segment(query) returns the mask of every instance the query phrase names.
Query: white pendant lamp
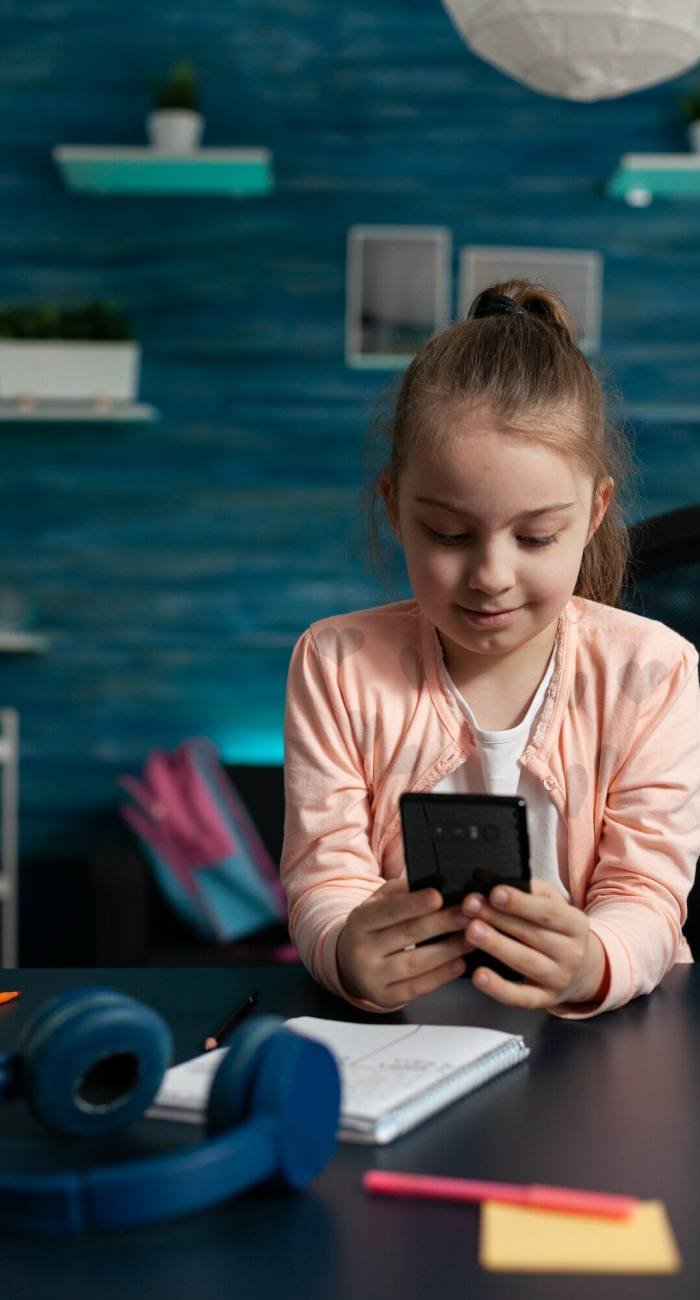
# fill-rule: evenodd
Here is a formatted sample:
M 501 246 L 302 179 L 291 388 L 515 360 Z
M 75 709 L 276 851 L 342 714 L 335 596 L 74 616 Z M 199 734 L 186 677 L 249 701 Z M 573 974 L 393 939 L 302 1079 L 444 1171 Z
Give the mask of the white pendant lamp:
M 585 101 L 617 97 L 681 74 L 700 60 L 700 0 L 442 0 L 448 12 L 472 52 L 534 89 L 552 96 Z

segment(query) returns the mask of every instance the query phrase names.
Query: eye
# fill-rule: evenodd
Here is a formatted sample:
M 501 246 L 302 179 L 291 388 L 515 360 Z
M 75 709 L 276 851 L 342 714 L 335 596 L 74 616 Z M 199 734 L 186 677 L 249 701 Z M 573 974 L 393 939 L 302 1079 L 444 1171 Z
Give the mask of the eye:
M 427 528 L 429 535 L 441 545 L 450 546 L 456 545 L 468 539 L 470 534 L 448 534 L 440 533 L 430 528 Z
M 438 532 L 428 527 L 427 530 L 432 539 L 440 545 L 447 546 L 455 546 L 470 540 L 471 534 L 467 533 L 455 534 L 447 534 Z M 557 534 L 543 536 L 518 536 L 518 541 L 530 548 L 535 548 L 547 546 L 557 542 Z

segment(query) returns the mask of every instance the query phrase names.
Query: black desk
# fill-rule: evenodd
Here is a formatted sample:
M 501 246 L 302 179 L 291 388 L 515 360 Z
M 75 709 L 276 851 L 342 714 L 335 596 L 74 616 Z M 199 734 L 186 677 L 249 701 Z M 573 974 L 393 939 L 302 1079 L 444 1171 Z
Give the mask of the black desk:
M 412 1297 L 458 1300 L 645 1300 L 649 1297 L 683 1300 L 700 1295 L 700 968 L 677 967 L 652 996 L 602 1018 L 576 1023 L 498 1008 L 461 980 L 391 1019 L 482 1024 L 522 1033 L 532 1050 L 528 1061 L 385 1148 L 342 1146 L 310 1189 L 299 1195 L 273 1195 L 257 1190 L 207 1211 L 164 1225 L 60 1239 L 0 1237 L 0 1293 L 9 1300 L 214 1300 L 408 1300 Z M 666 1278 L 489 1274 L 477 1266 L 478 1208 L 366 1197 L 360 1186 L 361 1171 L 371 1166 L 527 1182 L 533 1181 L 617 1191 L 665 1201 L 684 1262 L 682 1273 Z M 50 994 L 77 984 L 109 984 L 152 1004 L 172 1024 L 178 1061 L 198 1051 L 200 1039 L 252 986 L 261 989 L 260 1011 L 367 1019 L 324 993 L 300 968 L 1 971 L 0 987 L 23 989 L 21 1000 L 0 1009 L 0 1051 L 14 1047 L 20 1025 Z M 197 1140 L 198 1129 L 143 1120 L 124 1135 L 85 1145 L 45 1136 L 20 1102 L 0 1110 L 0 1170 L 57 1170 L 142 1155 Z

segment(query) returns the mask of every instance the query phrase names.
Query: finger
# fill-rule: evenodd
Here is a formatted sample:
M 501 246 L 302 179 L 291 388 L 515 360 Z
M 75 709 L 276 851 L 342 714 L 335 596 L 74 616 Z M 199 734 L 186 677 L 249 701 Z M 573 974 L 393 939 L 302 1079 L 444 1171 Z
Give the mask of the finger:
M 384 945 L 383 950 L 385 954 L 396 952 L 444 934 L 448 934 L 459 931 L 463 936 L 468 922 L 458 905 L 451 908 L 443 908 L 436 912 L 430 913 L 387 927 L 379 937 Z
M 531 983 L 518 983 L 508 980 L 486 967 L 477 967 L 472 976 L 472 984 L 479 990 L 494 1000 L 506 1005 L 530 1009 L 543 1009 L 554 1005 L 556 998 L 552 990 Z
M 409 893 L 404 880 L 390 880 L 356 910 L 361 914 L 362 930 L 367 933 L 381 929 L 438 911 L 443 907 L 443 900 L 438 890 L 429 888 Z
M 391 953 L 385 957 L 386 982 L 390 984 L 403 979 L 419 976 L 450 961 L 461 959 L 467 950 L 471 950 L 471 945 L 465 940 L 463 931 L 456 935 L 417 947 L 405 948 L 398 952 Z
M 530 946 L 506 935 L 479 920 L 471 923 L 466 932 L 467 939 L 477 947 L 493 956 L 532 983 L 554 987 L 558 980 L 559 964 L 538 947 Z
M 570 936 L 578 933 L 580 924 L 578 910 L 566 901 L 561 893 L 548 882 L 532 880 L 532 893 L 500 885 L 491 890 L 488 899 L 488 905 L 500 914 L 516 916 L 549 930 Z M 473 913 L 474 905 L 470 900 L 475 896 L 469 895 L 465 903 L 465 911 Z
M 466 934 L 476 946 L 485 947 L 478 927 L 486 927 L 485 933 L 492 932 L 504 935 L 546 956 L 556 962 L 564 957 L 572 936 L 558 931 L 549 930 L 539 925 L 491 908 L 485 904 L 466 928 Z
M 465 961 L 459 957 L 453 957 L 452 959 L 425 971 L 418 971 L 388 984 L 382 1002 L 387 1005 L 400 1006 L 426 995 L 458 978 L 465 972 Z

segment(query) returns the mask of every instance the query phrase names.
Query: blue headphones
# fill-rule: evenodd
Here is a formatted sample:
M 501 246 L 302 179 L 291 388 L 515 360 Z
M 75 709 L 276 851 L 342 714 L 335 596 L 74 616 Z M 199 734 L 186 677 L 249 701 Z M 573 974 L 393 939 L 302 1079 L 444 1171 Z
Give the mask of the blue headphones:
M 253 1017 L 240 1026 L 213 1079 L 206 1116 L 207 1137 L 199 1144 L 163 1155 L 98 1167 L 89 1171 L 33 1176 L 0 1177 L 0 1230 L 34 1234 L 65 1234 L 89 1228 L 123 1227 L 169 1219 L 214 1204 L 273 1176 L 294 1190 L 305 1187 L 325 1165 L 335 1146 L 340 1100 L 340 1082 L 335 1059 L 326 1047 L 285 1028 L 280 1017 Z M 174 1054 L 170 1029 L 153 1009 L 120 992 L 100 987 L 75 989 L 48 1001 L 21 1033 L 17 1052 L 0 1054 L 0 1101 L 24 1097 L 37 1119 L 54 1132 L 76 1136 L 100 1135 L 118 1130 L 139 1119 L 152 1102 Z

